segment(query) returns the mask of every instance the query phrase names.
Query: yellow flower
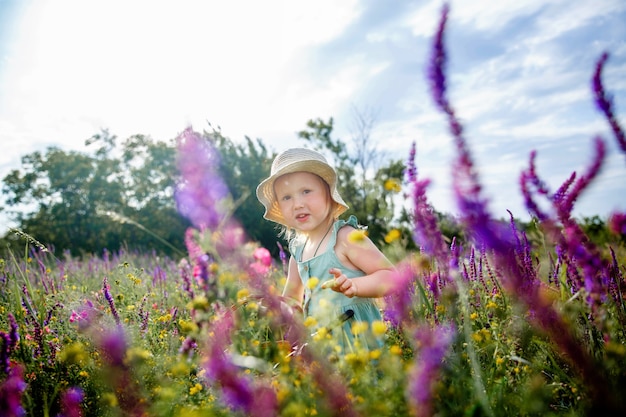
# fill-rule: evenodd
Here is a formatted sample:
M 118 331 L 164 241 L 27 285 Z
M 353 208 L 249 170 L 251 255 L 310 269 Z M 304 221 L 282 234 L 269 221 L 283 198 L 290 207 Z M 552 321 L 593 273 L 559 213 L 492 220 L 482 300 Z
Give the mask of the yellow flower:
M 401 232 L 397 229 L 393 229 L 389 231 L 384 238 L 385 242 L 387 243 L 391 243 L 401 237 Z
M 395 355 L 400 355 L 402 354 L 402 350 L 400 346 L 396 345 L 394 345 L 389 348 L 390 353 L 391 353 Z
M 312 316 L 308 316 L 304 321 L 304 325 L 307 327 L 312 327 L 316 325 L 317 324 L 317 320 Z
M 353 323 L 352 328 L 352 333 L 356 336 L 365 332 L 368 328 L 369 327 L 367 322 L 358 321 Z
M 192 387 L 190 388 L 189 393 L 190 395 L 194 395 L 201 391 L 202 391 L 203 388 L 201 384 L 197 383 Z
M 378 349 L 372 350 L 369 354 L 370 359 L 372 360 L 376 360 L 380 357 L 382 353 L 379 348 Z
M 249 291 L 247 288 L 243 288 L 238 291 L 236 296 L 237 300 L 241 300 L 244 299 L 249 296 Z
M 166 313 L 168 314 L 162 315 L 157 319 L 158 321 L 164 323 L 162 322 L 167 322 L 171 320 L 172 318 L 171 314 L 170 313 Z
M 495 302 L 491 301 L 490 301 L 486 304 L 486 308 L 490 309 L 494 309 L 497 308 L 497 304 Z
M 470 319 L 473 320 L 477 319 L 478 318 L 478 314 L 475 312 L 474 312 L 470 314 Z
M 361 243 L 366 240 L 367 235 L 367 231 L 362 229 L 355 229 L 349 233 L 348 238 L 349 242 L 354 243 Z
M 207 310 L 209 306 L 209 304 L 208 299 L 204 296 L 196 296 L 193 300 L 193 301 L 188 304 L 188 308 L 198 310 Z
M 102 396 L 103 400 L 107 403 L 107 405 L 111 407 L 115 407 L 119 404 L 117 398 L 114 393 L 108 392 L 109 393 L 104 393 Z
M 385 190 L 393 192 L 398 193 L 401 191 L 401 184 L 399 180 L 395 178 L 390 178 L 385 181 L 384 186 Z
M 498 365 L 498 366 L 503 364 L 505 360 L 501 357 L 497 357 L 496 360 L 496 365 Z
M 316 277 L 312 277 L 308 280 L 307 285 L 307 287 L 311 290 L 315 289 L 319 283 L 319 279 Z
M 387 329 L 385 324 L 383 321 L 377 320 L 372 323 L 372 332 L 377 336 L 381 336 L 385 334 Z
M 87 359 L 88 355 L 84 348 L 83 344 L 79 342 L 75 342 L 67 346 L 61 351 L 59 355 L 59 359 L 63 362 L 70 364 L 79 364 Z

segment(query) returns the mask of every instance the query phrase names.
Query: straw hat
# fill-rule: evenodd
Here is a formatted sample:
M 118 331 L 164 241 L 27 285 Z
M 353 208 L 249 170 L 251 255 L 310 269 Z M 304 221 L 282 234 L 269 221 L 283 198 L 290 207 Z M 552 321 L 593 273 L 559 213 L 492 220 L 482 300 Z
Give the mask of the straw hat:
M 331 198 L 337 203 L 333 216 L 336 218 L 349 208 L 337 191 L 337 176 L 335 171 L 328 163 L 324 156 L 318 152 L 303 148 L 291 148 L 278 155 L 274 160 L 272 164 L 270 177 L 261 182 L 257 188 L 256 193 L 258 199 L 265 206 L 265 211 L 264 218 L 282 225 L 286 223 L 277 203 L 274 188 L 274 183 L 276 179 L 285 174 L 304 171 L 318 175 L 329 185 Z

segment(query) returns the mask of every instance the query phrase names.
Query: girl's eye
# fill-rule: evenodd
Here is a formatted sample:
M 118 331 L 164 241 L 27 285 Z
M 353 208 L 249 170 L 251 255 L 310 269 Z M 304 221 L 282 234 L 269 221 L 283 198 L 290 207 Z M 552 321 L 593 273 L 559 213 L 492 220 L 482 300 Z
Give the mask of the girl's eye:
M 290 196 L 284 196 L 281 198 L 282 201 L 286 201 L 290 199 Z

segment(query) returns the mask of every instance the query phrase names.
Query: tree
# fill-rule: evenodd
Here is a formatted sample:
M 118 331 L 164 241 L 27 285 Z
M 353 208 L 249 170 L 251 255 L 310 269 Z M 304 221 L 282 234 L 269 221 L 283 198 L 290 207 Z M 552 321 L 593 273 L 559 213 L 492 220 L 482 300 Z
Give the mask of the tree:
M 92 154 L 73 151 L 66 152 L 56 147 L 49 147 L 45 153 L 37 151 L 23 157 L 21 170 L 13 170 L 3 180 L 3 193 L 7 195 L 6 204 L 17 209 L 11 213 L 24 232 L 59 251 L 69 250 L 74 254 L 99 252 L 103 249 L 116 250 L 125 245 L 138 250 L 155 249 L 170 254 L 183 248 L 184 231 L 188 223 L 177 214 L 172 197 L 175 180 L 175 151 L 173 146 L 139 135 L 130 138 L 118 149 L 117 138 L 105 130 L 85 141 L 87 148 L 93 149 Z
M 339 191 L 350 207 L 345 215 L 355 215 L 360 222 L 368 226 L 369 237 L 375 242 L 381 243 L 389 230 L 397 226 L 394 198 L 398 188 L 389 184 L 399 184 L 404 173 L 404 164 L 400 161 L 389 160 L 385 166 L 378 166 L 383 156 L 370 139 L 373 123 L 368 122 L 367 118 L 358 113 L 356 134 L 353 138 L 353 153 L 349 150 L 348 145 L 340 139 L 335 139 L 331 136 L 333 129 L 333 119 L 331 118 L 326 122 L 320 119 L 307 121 L 307 130 L 298 132 L 298 136 L 311 144 L 313 148 L 327 155 L 337 171 Z M 361 171 L 358 176 L 356 167 L 360 167 Z

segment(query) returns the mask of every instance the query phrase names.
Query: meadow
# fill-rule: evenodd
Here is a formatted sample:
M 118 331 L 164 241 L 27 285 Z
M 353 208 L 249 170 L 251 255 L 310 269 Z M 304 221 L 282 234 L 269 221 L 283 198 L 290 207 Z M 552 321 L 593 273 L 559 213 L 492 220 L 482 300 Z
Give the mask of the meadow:
M 300 317 L 281 297 L 287 254 L 273 260 L 266 248 L 248 240 L 232 214 L 225 185 L 206 157 L 209 144 L 188 128 L 179 138 L 180 168 L 186 182 L 177 193 L 181 211 L 194 223 L 185 236 L 189 256 L 177 260 L 128 250 L 82 257 L 52 253 L 33 236 L 22 234 L 23 248 L 0 261 L 0 409 L 3 416 L 344 416 L 533 416 L 626 415 L 626 362 L 626 281 L 626 214 L 614 213 L 607 223 L 613 240 L 604 245 L 595 244 L 571 215 L 576 200 L 599 174 L 605 151 L 604 140 L 597 138 L 587 172 L 567 179 L 557 191 L 550 191 L 535 170 L 533 154 L 520 177 L 520 187 L 534 220 L 523 230 L 513 216 L 505 222 L 490 215 L 463 130 L 446 95 L 444 34 L 447 12 L 444 8 L 440 28 L 434 39 L 429 77 L 434 101 L 448 120 L 456 148 L 453 183 L 465 239 L 446 239 L 438 228 L 435 213 L 427 198 L 428 179 L 419 177 L 413 145 L 401 191 L 412 204 L 413 229 L 408 237 L 396 230 L 388 235 L 382 249 L 397 265 L 392 294 L 379 301 L 385 319 L 369 327 L 356 324 L 352 327 L 356 342 L 346 350 L 338 349 L 331 328 Z M 622 150 L 626 153 L 626 141 L 600 79 L 607 55 L 601 56 L 592 80 L 597 105 L 608 121 Z M 358 343 L 363 338 L 380 342 L 377 350 Z M 414 252 L 406 249 L 409 238 L 420 248 Z M 215 191 L 207 196 L 206 183 Z

